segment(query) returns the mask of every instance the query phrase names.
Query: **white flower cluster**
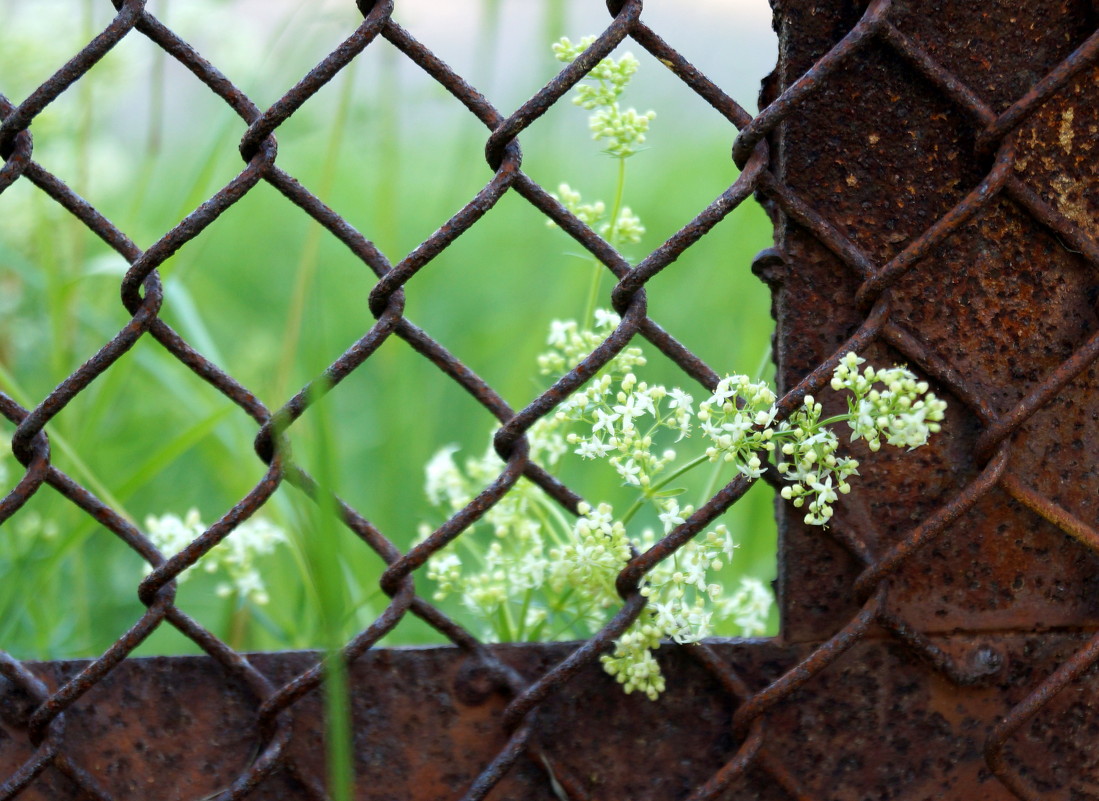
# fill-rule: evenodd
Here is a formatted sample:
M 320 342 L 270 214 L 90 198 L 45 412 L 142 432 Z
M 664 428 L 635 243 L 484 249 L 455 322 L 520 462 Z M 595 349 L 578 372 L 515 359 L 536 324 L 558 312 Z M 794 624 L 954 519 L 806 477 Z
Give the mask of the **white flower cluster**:
M 947 404 L 928 391 L 928 383 L 917 381 L 916 376 L 902 366 L 878 371 L 868 365 L 860 375 L 857 368 L 866 361 L 851 352 L 843 357 L 832 378 L 831 386 L 835 391 L 847 390 L 852 394 L 848 401 L 850 416 L 849 425 L 853 431 L 852 440 L 865 438 L 871 451 L 878 451 L 881 446 L 881 435 L 885 436 L 887 444 L 898 447 L 916 448 L 926 444 L 931 433 L 939 433 Z
M 549 565 L 545 535 L 561 525 L 561 512 L 537 486 L 523 480 L 486 513 L 481 524 L 491 530 L 494 538 L 485 551 L 474 545 L 467 534 L 458 541 L 471 549 L 467 560 L 449 548 L 429 559 L 425 576 L 435 584 L 434 600 L 442 601 L 452 595 L 459 596 L 464 606 L 473 611 L 482 623 L 481 634 L 486 641 L 526 639 L 537 640 L 551 619 L 539 592 L 546 582 Z M 429 502 L 448 516 L 463 508 L 480 490 L 499 475 L 504 466 L 490 443 L 482 457 L 467 459 L 462 470 L 454 460 L 455 444 L 439 450 L 427 464 L 425 488 Z M 531 458 L 550 468 L 567 449 L 563 437 L 542 420 L 527 435 L 531 448 Z M 420 528 L 421 539 L 431 534 L 431 527 L 424 523 Z M 521 609 L 513 609 L 515 598 L 525 598 Z
M 578 191 L 573 190 L 567 183 L 560 183 L 557 193 L 551 193 L 552 197 L 560 202 L 579 219 L 590 227 L 594 227 L 606 215 L 606 206 L 604 202 L 600 201 L 588 204 L 583 203 L 581 195 Z M 548 220 L 546 224 L 550 227 L 557 226 L 552 220 Z
M 640 114 L 635 108 L 621 109 L 618 99 L 640 65 L 632 54 L 626 53 L 617 60 L 610 58 L 601 60 L 585 79 L 594 83 L 579 82 L 573 103 L 593 112 L 588 121 L 595 140 L 605 143 L 607 152 L 618 158 L 626 158 L 634 154 L 643 143 L 650 123 L 657 116 L 652 109 Z M 586 37 L 578 44 L 574 44 L 567 38 L 563 38 L 553 45 L 553 52 L 558 61 L 570 64 L 595 41 L 595 37 Z
M 947 404 L 929 391 L 928 383 L 919 381 L 907 368 L 897 367 L 880 370 L 868 365 L 860 374 L 858 368 L 866 361 L 851 351 L 842 358 L 833 375 L 830 386 L 834 391 L 848 391 L 848 414 L 821 421 L 822 405 L 811 396 L 805 397 L 802 407 L 780 429 L 784 460 L 777 467 L 791 483 L 780 494 L 799 508 L 806 505 L 805 523 L 824 526 L 833 514 L 832 503 L 852 489 L 846 478 L 857 474 L 858 463 L 854 458 L 836 456 L 839 445 L 838 437 L 829 426 L 842 420 L 847 422 L 852 431 L 851 440 L 865 439 L 871 452 L 879 451 L 883 435 L 888 445 L 912 449 L 926 444 L 931 434 L 939 432 Z
M 786 500 L 790 500 L 796 508 L 802 508 L 808 499 L 807 513 L 804 517 L 805 524 L 825 526 L 833 514 L 832 504 L 838 499 L 837 493 L 846 494 L 852 489 L 846 478 L 857 474 L 858 461 L 849 457 L 838 457 L 839 440 L 835 433 L 819 421 L 823 408 L 812 395 L 806 395 L 801 408 L 781 428 L 784 441 L 782 445 L 783 461 L 779 463 L 778 469 L 790 484 L 782 488 L 780 495 Z
M 606 205 L 601 200 L 591 204 L 582 203 L 581 194 L 565 183 L 560 183 L 557 192 L 550 194 L 588 226 L 593 228 L 598 225 L 598 233 L 616 245 L 627 244 L 639 244 L 646 230 L 638 216 L 627 206 L 621 207 L 614 222 L 602 222 L 606 214 Z M 547 220 L 547 227 L 557 227 L 553 220 Z
M 865 438 L 873 451 L 879 449 L 881 435 L 893 446 L 920 447 L 940 428 L 946 406 L 905 368 L 856 370 L 865 360 L 850 352 L 840 361 L 831 384 L 836 391 L 849 390 L 848 414 L 821 421 L 823 406 L 810 395 L 788 420 L 777 422 L 776 394 L 766 384 L 738 374 L 724 377 L 694 415 L 693 398 L 682 390 L 639 382 L 633 372 L 611 369 L 561 406 L 556 418 L 585 425 L 584 433 L 570 433 L 566 438 L 582 458 L 606 458 L 625 484 L 635 486 L 656 506 L 666 534 L 695 511 L 690 505 L 681 509 L 674 494 L 662 491 L 668 482 L 702 460 L 701 456 L 663 476 L 678 456 L 670 449 L 656 455 L 652 438 L 661 427 L 678 432 L 678 441 L 691 434 L 693 418 L 709 442 L 704 459 L 727 462 L 750 480 L 762 476 L 765 460 L 781 452 L 778 469 L 789 483 L 780 493 L 796 507 L 806 506 L 805 523 L 826 526 L 839 495 L 852 491 L 847 479 L 857 473 L 857 460 L 837 455 L 840 440 L 830 426 L 846 419 L 853 431 L 852 440 Z M 732 618 L 748 633 L 762 633 L 771 596 L 758 581 L 746 582 L 731 596 L 710 575 L 731 558 L 735 545 L 725 526 L 719 526 L 687 544 L 648 575 L 643 591 L 651 599 L 646 612 L 603 661 L 606 670 L 622 682 L 627 692 L 638 689 L 655 698 L 665 686 L 650 652 L 661 637 L 688 644 L 710 635 L 713 615 Z
M 771 595 L 757 579 L 745 578 L 736 592 L 727 595 L 724 587 L 714 576 L 732 557 L 736 546 L 727 528 L 721 525 L 688 542 L 669 559 L 661 563 L 648 574 L 641 591 L 649 603 L 635 624 L 615 643 L 614 653 L 600 657 L 605 671 L 616 679 L 627 693 L 638 689 L 654 701 L 665 688 L 665 680 L 653 655 L 661 640 L 670 639 L 680 644 L 696 643 L 712 634 L 714 620 L 732 620 L 744 634 L 759 634 L 764 631 L 771 604 Z M 678 507 L 674 500 L 659 504 L 672 511 L 673 520 L 662 514 L 666 532 L 676 523 Z M 689 507 L 681 511 L 686 515 L 691 511 Z
M 596 80 L 596 84 L 578 84 L 575 104 L 589 110 L 614 103 L 639 67 L 639 61 L 630 53 L 626 53 L 618 60 L 604 59 L 599 62 L 588 75 L 588 80 Z M 562 63 L 571 63 L 595 42 L 596 36 L 582 37 L 580 42 L 575 44 L 566 36 L 551 45 L 554 56 Z
M 653 452 L 653 434 L 660 428 L 671 428 L 680 432 L 680 438 L 689 434 L 691 396 L 679 391 L 674 395 L 661 385 L 651 386 L 641 380 L 631 371 L 621 376 L 611 372 L 596 378 L 562 404 L 555 415 L 557 420 L 585 424 L 585 433 L 570 432 L 565 438 L 568 443 L 575 446 L 575 453 L 586 459 L 606 458 L 626 484 L 646 489 L 652 486 L 653 479 L 676 459 L 676 452 L 669 448 L 658 454 Z
M 748 427 L 773 420 L 775 395 L 761 385 L 746 391 L 743 376 L 724 379 L 713 397 L 702 404 L 697 415 L 714 445 L 705 454 L 668 473 L 679 457 L 673 448 L 658 449 L 653 445 L 662 428 L 676 434 L 676 443 L 690 435 L 695 414 L 693 397 L 682 389 L 648 384 L 638 379 L 632 368 L 645 365 L 643 355 L 630 353 L 612 362 L 606 371 L 559 406 L 555 421 L 581 429 L 565 435 L 576 454 L 585 459 L 606 459 L 626 485 L 635 487 L 656 509 L 665 535 L 695 512 L 693 505 L 680 506 L 676 490 L 663 490 L 669 481 L 702 461 L 747 454 L 737 466 L 758 475 L 761 463 L 748 445 L 764 436 L 756 432 L 748 436 L 740 420 L 726 421 L 736 407 L 729 401 L 740 389 L 756 405 L 767 404 L 766 420 L 752 408 L 747 409 Z M 650 603 L 639 619 L 616 643 L 614 652 L 601 658 L 605 670 L 623 685 L 625 692 L 638 690 L 655 699 L 666 686 L 652 652 L 664 638 L 686 645 L 712 635 L 714 618 L 734 620 L 746 634 L 763 632 L 770 606 L 770 594 L 763 590 L 767 603 L 759 604 L 761 584 L 746 585 L 730 596 L 714 575 L 730 561 L 736 546 L 728 529 L 723 524 L 690 541 L 648 574 L 642 591 Z M 583 554 L 597 551 L 609 526 L 610 506 L 602 505 L 601 526 L 585 525 L 586 513 L 574 528 L 573 537 L 584 544 Z M 615 579 L 630 557 L 627 550 L 616 564 L 607 564 L 599 583 L 613 590 Z M 572 551 L 560 554 L 567 562 L 576 558 Z M 652 536 L 649 532 L 639 546 L 648 547 Z M 578 567 L 570 567 L 568 575 L 578 576 Z M 604 601 L 608 604 L 619 600 L 613 594 Z
M 223 570 L 230 580 L 218 584 L 217 592 L 220 597 L 238 596 L 259 605 L 268 604 L 269 596 L 261 576 L 255 565 L 256 557 L 271 553 L 279 543 L 286 542 L 287 538 L 283 530 L 265 519 L 253 517 L 243 523 L 198 562 L 206 572 L 213 573 Z M 169 557 L 180 551 L 201 535 L 208 528 L 201 520 L 197 509 L 191 508 L 183 519 L 174 514 L 147 517 L 145 523 L 147 536 L 160 551 Z M 190 569 L 180 575 L 179 581 L 186 580 Z M 146 573 L 151 572 L 151 568 L 147 566 Z
M 603 59 L 576 88 L 574 103 L 590 111 L 589 124 L 594 139 L 605 144 L 605 152 L 620 160 L 620 172 L 616 200 L 608 220 L 607 205 L 601 201 L 583 203 L 580 194 L 565 183 L 560 184 L 554 197 L 589 227 L 594 229 L 615 247 L 639 243 L 646 230 L 640 219 L 629 207 L 621 204 L 623 180 L 622 161 L 635 153 L 644 142 L 650 123 L 656 116 L 653 110 L 641 113 L 632 108 L 622 110 L 617 100 L 638 69 L 639 63 L 629 52 L 619 59 Z M 553 45 L 554 56 L 563 63 L 571 63 L 594 41 L 594 37 L 586 37 L 577 45 L 565 37 Z M 552 220 L 546 223 L 551 227 L 555 225 Z
M 554 593 L 577 592 L 594 607 L 605 610 L 620 601 L 614 585 L 618 574 L 631 557 L 631 545 L 624 524 L 614 518 L 612 507 L 604 502 L 594 509 L 585 503 L 580 506 L 580 515 L 570 530 L 571 537 L 562 545 L 551 550 L 552 566 L 551 583 Z
M 617 518 L 610 504 L 581 505 L 576 521 L 565 520 L 556 504 L 535 486 L 523 480 L 483 518 L 495 536 L 486 550 L 468 534 L 429 560 L 426 574 L 435 584 L 436 601 L 457 594 L 466 607 L 478 613 L 486 639 L 554 639 L 563 635 L 586 636 L 597 630 L 620 601 L 614 583 L 636 548 L 648 548 L 655 538 L 651 531 L 632 543 L 625 527 L 632 512 Z M 641 349 L 628 346 L 601 373 L 561 405 L 554 417 L 541 421 L 527 433 L 532 459 L 552 469 L 567 448 L 587 459 L 606 458 L 627 485 L 640 489 L 642 499 L 654 503 L 665 534 L 695 511 L 691 506 L 681 507 L 674 491 L 661 491 L 676 455 L 670 447 L 657 453 L 652 439 L 663 428 L 682 439 L 690 433 L 694 400 L 687 392 L 641 383 L 633 371 L 646 365 Z M 655 699 L 664 688 L 664 679 L 652 654 L 663 638 L 689 644 L 710 635 L 717 620 L 733 620 L 746 635 L 762 633 L 770 606 L 770 593 L 757 581 L 747 581 L 729 595 L 715 576 L 732 558 L 735 545 L 728 529 L 718 526 L 685 545 L 648 575 L 643 590 L 650 603 L 639 619 L 616 643 L 613 653 L 602 657 L 603 667 L 629 691 L 638 690 Z M 454 445 L 440 450 L 426 466 L 426 491 L 431 503 L 451 515 L 498 475 L 503 465 L 490 447 L 484 458 L 467 460 L 463 471 L 454 463 Z M 607 337 L 621 321 L 615 313 L 597 309 L 593 330 L 582 330 L 575 321 L 553 321 L 548 339 L 549 349 L 537 359 L 543 374 L 560 374 L 574 367 Z M 453 552 L 464 546 L 472 558 Z
M 601 344 L 620 322 L 619 316 L 611 311 L 596 309 L 594 315 L 594 326 L 590 329 L 581 329 L 575 320 L 564 321 L 556 320 L 551 321 L 548 340 L 549 350 L 537 356 L 537 364 L 541 375 L 561 375 L 574 367 Z M 615 357 L 614 364 L 620 369 L 628 369 L 646 364 L 644 354 L 636 347 L 627 347 Z
M 480 568 L 470 571 L 449 548 L 429 560 L 428 577 L 437 583 L 436 600 L 457 593 L 486 619 L 489 637 L 552 639 L 564 633 L 595 632 L 619 601 L 614 583 L 636 549 L 650 548 L 656 536 L 648 530 L 634 543 L 625 526 L 644 503 L 652 503 L 666 536 L 696 511 L 679 503 L 680 489 L 666 489 L 670 482 L 702 462 L 726 463 L 751 481 L 761 476 L 771 460 L 789 484 L 780 493 L 796 507 L 806 507 L 805 523 L 825 527 L 840 494 L 851 492 L 850 477 L 857 474 L 858 461 L 838 454 L 840 441 L 831 427 L 843 421 L 876 452 L 884 442 L 898 447 L 920 447 L 940 428 L 946 406 L 904 367 L 875 370 L 854 353 L 846 354 L 833 374 L 832 389 L 848 392 L 848 413 L 822 420 L 823 405 L 811 396 L 786 420 L 778 421 L 775 391 L 742 375 L 725 376 L 699 406 L 687 391 L 641 382 L 634 371 L 646 364 L 640 349 L 630 346 L 528 433 L 532 458 L 552 468 L 567 448 L 583 459 L 604 459 L 640 497 L 620 518 L 609 504 L 581 505 L 579 517 L 570 524 L 541 490 L 523 481 L 485 516 L 496 538 L 484 553 L 467 534 L 458 540 L 473 553 Z M 758 579 L 746 579 L 730 594 L 716 577 L 733 556 L 736 545 L 726 526 L 720 524 L 686 543 L 647 575 L 641 589 L 648 605 L 601 662 L 627 693 L 636 690 L 656 699 L 666 686 L 653 652 L 665 638 L 687 645 L 711 635 L 717 620 L 731 621 L 748 635 L 764 633 L 772 595 Z M 432 503 L 454 513 L 498 474 L 503 465 L 491 450 L 483 459 L 467 461 L 465 474 L 454 463 L 453 445 L 439 452 L 427 467 L 427 494 Z M 537 360 L 543 373 L 560 374 L 577 365 L 621 323 L 616 314 L 598 309 L 593 330 L 582 330 L 575 321 L 553 321 L 548 342 L 550 349 Z M 658 449 L 656 439 L 676 437 L 672 445 L 691 435 L 696 426 L 708 442 L 704 453 L 683 461 L 673 448 Z

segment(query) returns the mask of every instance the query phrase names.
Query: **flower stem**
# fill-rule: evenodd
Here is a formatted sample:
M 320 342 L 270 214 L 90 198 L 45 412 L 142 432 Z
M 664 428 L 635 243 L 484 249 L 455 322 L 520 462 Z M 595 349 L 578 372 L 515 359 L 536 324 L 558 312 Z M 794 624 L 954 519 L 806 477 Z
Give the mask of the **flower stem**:
M 245 650 L 250 617 L 249 608 L 237 592 L 233 592 L 229 600 L 231 606 L 230 621 L 227 643 L 236 651 Z
M 706 454 L 702 454 L 681 466 L 666 477 L 643 492 L 626 511 L 620 520 L 625 526 L 637 513 L 647 500 L 651 499 L 655 493 L 680 476 L 702 463 L 710 459 Z
M 699 504 L 700 506 L 715 494 L 715 490 L 723 464 L 720 460 L 714 462 L 712 471 L 700 497 Z
M 527 617 L 534 591 L 534 587 L 528 587 L 524 594 L 518 617 L 517 632 L 516 631 L 517 640 L 524 641 L 529 637 L 525 630 Z
M 624 196 L 625 178 L 625 158 L 619 158 L 615 196 L 610 219 L 610 226 L 607 239 L 613 248 L 618 246 L 618 221 Z M 582 319 L 587 324 L 593 319 L 605 265 L 597 259 L 593 259 L 593 273 L 584 315 Z
M 619 221 L 624 193 L 626 170 L 626 159 L 621 157 L 617 159 L 618 163 L 618 175 L 614 201 L 612 208 L 610 220 L 610 228 L 608 234 L 608 240 L 612 246 L 617 247 L 618 243 L 619 227 Z
M 510 612 L 506 601 L 499 605 L 497 610 L 498 624 L 498 632 L 502 637 L 501 642 L 512 642 L 516 639 L 513 634 L 513 627 Z

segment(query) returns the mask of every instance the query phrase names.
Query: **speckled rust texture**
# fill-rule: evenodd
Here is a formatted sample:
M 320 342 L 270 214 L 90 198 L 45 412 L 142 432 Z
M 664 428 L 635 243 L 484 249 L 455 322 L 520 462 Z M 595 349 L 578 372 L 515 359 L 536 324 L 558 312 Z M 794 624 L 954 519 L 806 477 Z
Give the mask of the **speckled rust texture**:
M 818 799 L 980 799 L 999 801 L 1013 798 L 984 767 L 983 746 L 994 723 L 1081 644 L 1079 635 L 1012 636 L 964 638 L 968 651 L 985 644 L 1002 652 L 1004 666 L 993 683 L 962 693 L 894 641 L 869 640 L 859 644 L 772 710 L 767 726 L 767 746 Z M 200 798 L 230 781 L 254 748 L 256 706 L 207 658 L 130 659 L 88 693 L 86 702 L 70 714 L 65 749 L 76 763 L 92 771 L 116 800 Z M 663 649 L 659 657 L 669 677 L 669 693 L 658 703 L 621 693 L 595 665 L 585 670 L 539 712 L 539 740 L 548 755 L 584 780 L 594 798 L 683 799 L 737 749 L 741 741 L 728 727 L 735 703 L 684 649 Z M 463 702 L 455 684 L 467 658 L 458 648 L 371 651 L 357 662 L 352 674 L 357 798 L 363 801 L 434 801 L 458 797 L 505 741 L 502 713 L 507 699 L 494 694 Z M 1099 746 L 1099 717 L 1088 700 L 1098 686 L 1091 670 L 1007 743 L 1008 762 L 1038 788 L 1085 788 L 1099 781 L 1093 750 Z M 739 672 L 754 690 L 762 689 L 808 654 L 809 647 L 758 642 L 714 644 L 718 658 Z M 295 705 L 291 750 L 297 770 L 323 776 L 319 699 L 312 698 Z M 540 767 L 524 757 L 488 798 L 557 801 Z M 494 653 L 530 679 L 542 674 L 574 645 L 497 646 Z M 788 797 L 757 768 L 721 798 L 730 801 L 783 801 Z M 316 660 L 312 653 L 249 656 L 273 682 L 288 680 Z M 20 800 L 57 801 L 80 798 L 70 783 L 50 768 Z M 253 797 L 277 801 L 310 798 L 295 778 L 280 771 L 260 785 Z M 28 755 L 23 731 L 0 724 L 0 770 L 10 770 Z M 51 685 L 75 673 L 82 663 L 28 664 Z M 1087 798 L 1059 791 L 1049 798 Z
M 1016 128 L 989 143 L 980 141 L 985 120 L 951 95 L 882 34 L 861 48 L 771 134 L 774 174 L 832 228 L 881 269 L 930 229 L 993 174 L 996 154 L 1013 147 L 1006 184 L 976 198 L 977 212 L 952 230 L 883 292 L 889 306 L 885 331 L 864 355 L 876 363 L 903 363 L 930 380 L 951 405 L 943 434 L 932 446 L 908 453 L 870 454 L 863 448 L 852 448 L 863 464 L 857 493 L 840 503 L 833 528 L 864 543 L 872 559 L 886 553 L 988 468 L 993 452 L 981 452 L 980 437 L 1051 380 L 1051 375 L 1099 330 L 1097 266 L 1055 227 L 1067 220 L 1094 240 L 1099 216 L 1099 69 L 1088 67 L 1024 114 Z M 1062 524 L 1038 513 L 1020 497 L 1044 499 L 1093 530 L 1099 509 L 1099 406 L 1095 363 L 997 437 L 1010 448 L 1004 477 L 959 518 L 908 557 L 891 578 L 888 607 L 922 632 L 938 632 L 1092 626 L 1099 622 L 1099 558 Z M 1085 2 L 1058 0 L 1045 3 L 894 2 L 887 21 L 983 102 L 989 120 L 1002 115 L 1095 31 L 1095 11 Z M 788 389 L 835 351 L 868 316 L 857 295 L 864 278 L 823 242 L 773 203 L 782 268 L 773 270 L 780 382 Z M 798 511 L 783 507 L 780 579 L 784 633 L 791 641 L 820 641 L 844 626 L 861 603 L 851 587 L 865 565 L 838 540 L 802 525 Z M 774 92 L 788 88 L 844 37 L 866 12 L 866 3 L 779 3 L 775 13 L 783 39 Z M 1037 212 L 1019 199 L 1029 190 L 1040 205 Z

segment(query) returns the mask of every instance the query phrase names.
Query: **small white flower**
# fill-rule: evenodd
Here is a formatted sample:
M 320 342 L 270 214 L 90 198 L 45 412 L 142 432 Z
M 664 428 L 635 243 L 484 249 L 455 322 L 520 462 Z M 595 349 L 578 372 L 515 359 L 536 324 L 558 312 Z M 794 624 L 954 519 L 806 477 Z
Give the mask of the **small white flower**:
M 658 516 L 664 527 L 664 533 L 667 534 L 675 527 L 684 523 L 685 519 L 682 517 L 678 502 L 673 497 L 664 502 L 664 510 Z
M 547 340 L 547 344 L 554 347 L 562 347 L 567 343 L 569 335 L 575 330 L 575 323 L 571 322 L 566 322 L 555 319 L 551 321 L 550 328 L 550 333 Z M 567 188 L 565 184 L 561 188 Z
M 589 440 L 582 441 L 580 446 L 575 452 L 584 458 L 590 459 L 605 458 L 610 451 L 610 445 L 606 442 L 600 439 L 594 437 Z
M 773 598 L 770 592 L 762 582 L 754 578 L 747 577 L 742 579 L 738 590 L 726 600 L 721 609 L 721 616 L 731 618 L 748 635 L 760 635 L 766 631 L 766 624 Z
M 632 458 L 623 463 L 615 463 L 616 470 L 626 483 L 637 486 L 641 486 L 641 467 Z
M 602 409 L 595 409 L 596 420 L 592 427 L 592 434 L 602 430 L 605 431 L 610 435 L 614 435 L 614 430 L 613 423 L 620 418 L 620 414 L 611 414 L 606 412 Z
M 596 330 L 609 330 L 617 328 L 621 321 L 620 315 L 610 310 L 598 308 L 594 310 L 594 322 Z
M 464 480 L 453 458 L 454 453 L 460 448 L 455 444 L 450 444 L 438 450 L 425 467 L 425 491 L 430 502 L 434 505 L 439 505 L 445 501 L 455 510 L 462 508 L 468 501 L 470 496 Z
M 645 411 L 637 394 L 630 394 L 623 403 L 614 406 L 612 410 L 620 415 L 624 425 L 629 421 L 631 421 L 643 415 Z M 651 400 L 649 403 L 651 407 Z
M 679 388 L 674 386 L 669 392 L 670 398 L 669 407 L 673 409 L 680 409 L 689 414 L 693 413 L 693 397 Z

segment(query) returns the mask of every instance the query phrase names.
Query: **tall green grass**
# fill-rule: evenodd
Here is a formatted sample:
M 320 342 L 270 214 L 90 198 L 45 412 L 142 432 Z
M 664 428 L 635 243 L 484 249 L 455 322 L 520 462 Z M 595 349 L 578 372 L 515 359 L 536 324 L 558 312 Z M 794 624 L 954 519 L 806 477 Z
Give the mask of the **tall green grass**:
M 376 279 L 368 269 L 271 187 L 261 184 L 166 264 L 163 319 L 275 410 L 370 327 L 367 297 Z M 280 164 L 344 216 L 396 262 L 469 200 L 491 176 L 482 155 L 486 130 L 428 80 L 402 69 L 403 57 L 379 41 L 278 131 Z M 144 248 L 241 169 L 236 147 L 244 125 L 202 89 L 187 95 L 187 113 L 177 106 L 190 79 L 146 41 L 129 37 L 35 125 L 36 159 L 57 171 Z M 49 423 L 54 463 L 139 525 L 149 516 L 198 508 L 209 524 L 245 495 L 265 472 L 252 450 L 255 422 L 146 338 Z M 508 194 L 478 225 L 408 283 L 406 315 L 492 384 L 515 409 L 524 407 L 543 387 L 533 366 L 551 319 L 582 316 L 590 280 L 589 259 L 517 194 Z M 343 497 L 404 550 L 427 515 L 422 489 L 423 466 L 439 447 L 455 442 L 467 453 L 481 453 L 496 421 L 463 390 L 394 337 L 323 401 L 325 426 L 290 430 L 311 470 L 336 482 Z M 124 262 L 24 180 L 0 195 L 0 389 L 30 408 L 128 321 L 117 294 Z M 135 592 L 143 564 L 122 542 L 47 487 L 0 530 L 0 647 L 19 657 L 59 658 L 100 654 L 143 611 Z M 351 534 L 324 517 L 303 517 L 297 491 L 284 485 L 262 513 L 298 536 L 262 564 L 271 603 L 250 608 L 244 630 L 201 569 L 179 589 L 178 604 L 243 649 L 332 648 L 372 621 L 388 601 L 376 587 L 382 561 Z M 771 241 L 763 211 L 748 203 L 648 285 L 650 315 L 720 372 L 753 372 L 765 360 L 771 325 L 767 292 L 748 270 L 752 256 Z M 638 259 L 691 219 L 736 178 L 728 154 L 735 131 L 685 88 L 680 106 L 658 106 L 648 150 L 631 159 L 627 201 L 649 228 L 644 243 L 627 256 Z M 525 170 L 550 190 L 565 180 L 592 198 L 613 191 L 616 167 L 588 141 L 584 112 L 565 102 L 521 136 Z M 336 17 L 291 47 L 285 24 L 270 26 L 269 56 L 253 73 L 229 74 L 261 103 L 271 102 L 353 27 L 356 20 Z M 759 485 L 725 517 L 742 545 L 731 573 L 772 577 L 775 550 L 771 492 Z M 568 20 L 563 2 L 544 3 L 544 53 L 526 63 L 531 93 L 554 73 L 548 45 Z M 572 486 L 594 501 L 621 496 L 612 470 L 570 467 Z M 139 649 L 139 653 L 193 653 L 195 645 L 164 625 Z M 439 636 L 409 615 L 385 643 L 440 642 Z M 682 384 L 689 380 L 650 347 L 651 380 Z M 480 52 L 491 53 L 500 4 L 484 0 Z M 634 46 L 643 66 L 631 94 L 645 108 L 647 77 L 664 69 Z M 98 3 L 76 26 L 72 42 L 106 21 Z M 471 66 L 473 82 L 491 86 L 491 57 Z M 661 119 L 692 114 L 691 138 Z M 8 490 L 22 472 L 13 459 L 3 457 Z M 332 548 L 319 558 L 304 545 L 323 537 Z M 171 26 L 175 7 L 149 3 Z M 611 280 L 603 280 L 600 304 L 609 305 Z M 43 65 L 39 81 L 72 50 Z M 499 100 L 506 111 L 522 97 Z M 339 594 L 325 601 L 317 586 Z

